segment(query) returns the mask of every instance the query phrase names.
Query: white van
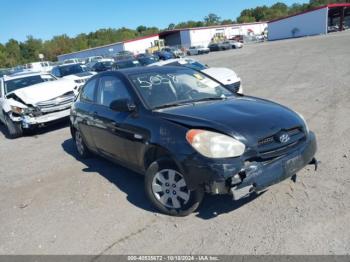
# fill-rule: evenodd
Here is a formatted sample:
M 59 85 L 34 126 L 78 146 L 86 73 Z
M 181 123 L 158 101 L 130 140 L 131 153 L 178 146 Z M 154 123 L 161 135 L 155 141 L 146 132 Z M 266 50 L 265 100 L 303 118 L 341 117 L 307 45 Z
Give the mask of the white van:
M 26 71 L 41 72 L 49 72 L 51 71 L 53 66 L 52 66 L 51 62 L 47 61 L 43 61 L 39 62 L 34 62 L 26 64 L 25 64 L 23 69 L 28 70 Z

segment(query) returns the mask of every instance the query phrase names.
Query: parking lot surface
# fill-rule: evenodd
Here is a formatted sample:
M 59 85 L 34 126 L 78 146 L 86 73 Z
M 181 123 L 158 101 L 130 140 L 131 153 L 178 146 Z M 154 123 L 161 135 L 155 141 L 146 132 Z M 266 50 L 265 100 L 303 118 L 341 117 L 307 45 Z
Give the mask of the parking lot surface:
M 279 102 L 303 114 L 308 121 L 310 129 L 316 133 L 319 147 L 317 157 L 321 162 L 316 173 L 311 165 L 300 172 L 296 184 L 288 180 L 270 188 L 265 193 L 235 202 L 228 196 L 207 196 L 197 212 L 185 218 L 169 217 L 156 212 L 145 197 L 143 186 L 143 177 L 100 158 L 94 158 L 82 161 L 78 159 L 66 122 L 46 128 L 35 135 L 13 140 L 6 139 L 2 125 L 0 135 L 0 254 L 206 254 L 350 254 L 350 53 L 350 32 L 343 32 L 330 35 L 249 45 L 240 50 L 223 51 L 195 57 L 211 66 L 222 66 L 234 69 L 243 80 L 245 93 Z

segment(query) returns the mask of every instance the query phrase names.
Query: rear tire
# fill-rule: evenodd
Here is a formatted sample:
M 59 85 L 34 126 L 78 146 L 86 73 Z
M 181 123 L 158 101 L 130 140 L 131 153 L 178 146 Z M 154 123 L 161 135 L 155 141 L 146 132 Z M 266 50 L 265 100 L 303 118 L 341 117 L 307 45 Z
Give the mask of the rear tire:
M 20 123 L 16 123 L 11 120 L 8 114 L 4 114 L 5 121 L 5 125 L 7 129 L 7 134 L 9 138 L 13 139 L 21 137 L 23 134 L 23 130 Z
M 147 197 L 156 208 L 163 213 L 173 216 L 187 216 L 196 210 L 199 206 L 204 196 L 204 191 L 201 187 L 192 191 L 188 190 L 186 182 L 183 175 L 179 171 L 176 165 L 172 161 L 164 159 L 166 160 L 159 160 L 152 163 L 146 171 L 145 180 L 145 189 Z
M 85 159 L 90 157 L 91 155 L 91 154 L 85 143 L 83 138 L 79 130 L 76 130 L 75 129 L 73 139 L 74 137 L 75 146 L 80 158 Z

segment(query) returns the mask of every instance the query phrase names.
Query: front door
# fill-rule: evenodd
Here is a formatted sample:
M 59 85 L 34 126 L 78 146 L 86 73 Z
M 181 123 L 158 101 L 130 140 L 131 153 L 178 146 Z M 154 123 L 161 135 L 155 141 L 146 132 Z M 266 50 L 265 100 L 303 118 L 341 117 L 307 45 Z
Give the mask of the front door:
M 124 121 L 130 116 L 130 112 L 117 112 L 110 109 L 110 105 L 112 101 L 120 99 L 131 99 L 131 98 L 126 86 L 121 79 L 113 75 L 105 75 L 100 78 L 98 84 L 96 104 L 95 104 L 93 112 L 94 116 L 94 122 L 91 129 L 95 144 L 98 150 L 105 155 L 113 158 L 122 163 L 129 164 L 126 145 L 126 141 L 131 134 L 128 128 Z

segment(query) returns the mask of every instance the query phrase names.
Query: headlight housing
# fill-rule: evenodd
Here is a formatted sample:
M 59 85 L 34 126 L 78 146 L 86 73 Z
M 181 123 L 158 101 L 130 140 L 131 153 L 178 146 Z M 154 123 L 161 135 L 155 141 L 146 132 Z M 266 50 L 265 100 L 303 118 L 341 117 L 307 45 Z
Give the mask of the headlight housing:
M 11 111 L 16 114 L 20 115 L 29 114 L 33 112 L 33 109 L 31 108 L 27 108 L 29 107 L 24 108 L 16 106 L 11 106 Z
M 187 140 L 195 150 L 204 156 L 210 158 L 225 158 L 236 157 L 240 156 L 244 153 L 245 149 L 245 145 L 239 141 L 229 136 L 222 134 L 214 132 L 203 130 L 196 129 L 192 129 L 187 132 L 186 137 Z
M 11 106 L 11 110 L 12 112 L 20 115 L 24 113 L 24 108 L 23 108 L 16 106 Z
M 306 134 L 309 134 L 309 128 L 307 123 L 303 115 L 297 112 L 296 112 L 300 118 L 301 118 L 304 123 Z

